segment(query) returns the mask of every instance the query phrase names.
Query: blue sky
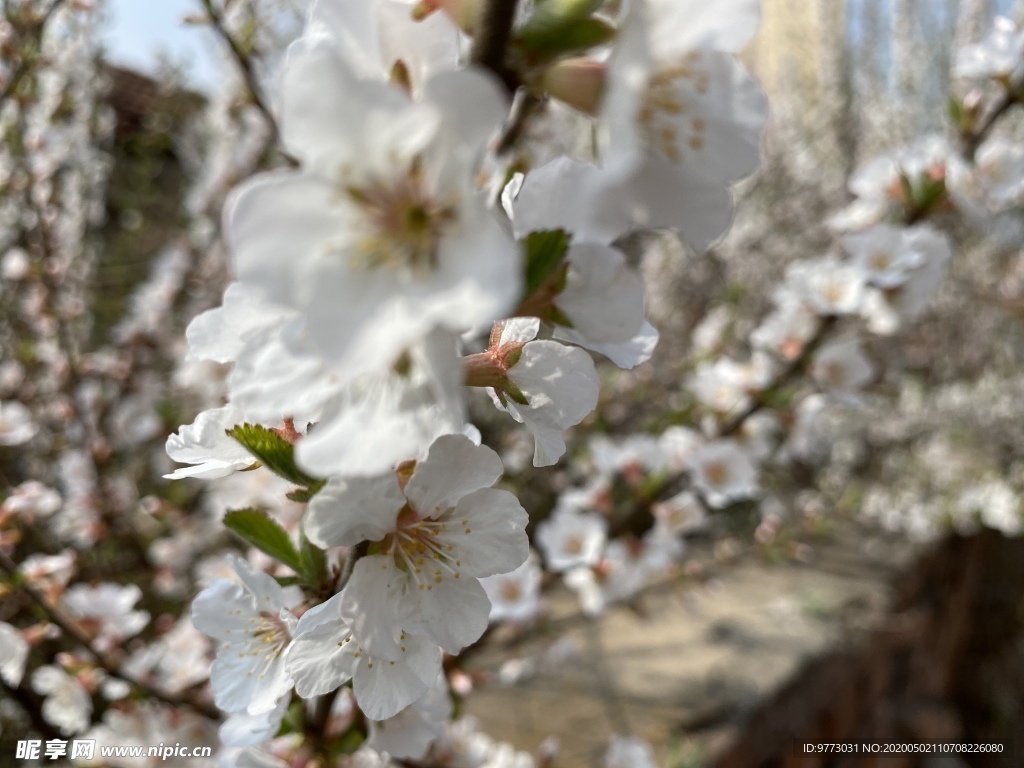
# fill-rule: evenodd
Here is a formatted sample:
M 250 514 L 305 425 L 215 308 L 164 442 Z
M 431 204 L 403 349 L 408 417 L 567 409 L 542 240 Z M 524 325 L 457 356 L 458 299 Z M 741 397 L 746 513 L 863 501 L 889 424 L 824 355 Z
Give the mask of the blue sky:
M 218 66 L 216 52 L 218 43 L 211 32 L 204 28 L 183 24 L 181 18 L 200 9 L 199 0 L 107 0 L 108 16 L 105 40 L 110 59 L 115 63 L 132 67 L 148 73 L 155 72 L 162 54 L 172 62 L 183 66 L 188 80 L 195 88 L 209 89 L 215 81 Z

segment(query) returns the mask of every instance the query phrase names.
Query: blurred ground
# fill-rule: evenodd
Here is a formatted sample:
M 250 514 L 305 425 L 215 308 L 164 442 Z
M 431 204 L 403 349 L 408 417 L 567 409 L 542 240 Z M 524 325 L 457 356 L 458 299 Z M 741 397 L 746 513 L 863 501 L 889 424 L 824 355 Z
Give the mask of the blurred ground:
M 553 651 L 544 635 L 513 644 L 518 661 L 508 666 L 509 650 L 497 643 L 475 658 L 472 667 L 491 678 L 467 699 L 467 708 L 496 737 L 531 751 L 552 734 L 560 740 L 559 768 L 598 766 L 610 733 L 631 733 L 655 745 L 660 764 L 671 767 L 869 765 L 865 763 L 819 763 L 791 755 L 795 743 L 847 739 L 1010 740 L 1020 725 L 1010 717 L 1000 727 L 989 709 L 998 690 L 983 680 L 982 668 L 999 676 L 1020 618 L 1018 597 L 1005 591 L 1008 567 L 1020 570 L 1024 557 L 1020 543 L 991 533 L 918 546 L 848 523 L 832 542 L 816 547 L 809 563 L 768 564 L 746 556 L 701 579 L 685 578 L 647 590 L 637 611 L 617 607 L 595 621 L 577 617 L 571 595 L 554 594 L 552 630 L 564 627 L 577 655 L 568 659 L 563 640 Z M 512 685 L 501 685 L 503 663 L 505 677 L 518 666 L 535 666 L 537 671 Z M 887 758 L 884 766 L 940 765 Z

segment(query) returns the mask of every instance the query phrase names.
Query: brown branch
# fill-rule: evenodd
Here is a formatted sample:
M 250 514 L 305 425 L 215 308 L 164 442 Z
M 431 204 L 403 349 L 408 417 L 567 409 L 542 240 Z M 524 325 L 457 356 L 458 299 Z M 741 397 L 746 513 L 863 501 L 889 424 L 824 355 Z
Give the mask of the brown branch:
M 154 688 L 122 670 L 119 661 L 111 655 L 99 651 L 93 647 L 91 638 L 77 624 L 75 620 L 59 607 L 51 603 L 44 595 L 22 579 L 17 564 L 6 554 L 0 551 L 0 570 L 6 571 L 10 575 L 13 584 L 19 588 L 43 610 L 49 620 L 88 652 L 102 669 L 111 675 L 131 684 L 151 698 L 168 705 L 186 707 L 210 719 L 220 719 L 220 713 L 216 708 L 193 698 L 167 693 Z
M 484 4 L 474 38 L 470 56 L 471 63 L 488 69 L 500 79 L 510 94 L 515 92 L 518 86 L 518 80 L 505 64 L 506 54 L 510 40 L 516 13 L 517 0 L 484 0 Z
M 66 736 L 43 717 L 41 704 L 34 695 L 24 688 L 12 686 L 0 679 L 0 688 L 9 698 L 17 703 L 27 714 L 36 732 L 48 739 L 61 739 Z
M 495 145 L 495 154 L 500 156 L 512 150 L 524 135 L 530 119 L 544 105 L 544 100 L 526 89 L 522 89 L 516 93 L 510 112 L 509 117 Z
M 227 28 L 224 17 L 211 0 L 200 0 L 213 28 L 217 34 L 228 47 L 242 75 L 253 102 L 262 114 L 270 130 L 276 144 L 281 148 L 281 134 L 275 117 L 258 81 L 251 58 Z M 290 165 L 298 165 L 298 161 L 284 151 L 283 146 L 280 151 Z
M 725 424 L 718 432 L 718 438 L 730 437 L 740 430 L 748 419 L 768 405 L 768 393 L 789 382 L 804 370 L 810 359 L 819 348 L 837 322 L 837 317 L 833 315 L 825 318 L 818 328 L 816 333 L 805 345 L 801 353 L 782 370 L 775 378 L 771 385 L 763 389 L 752 400 L 750 405 Z
M 985 140 L 997 121 L 1013 106 L 1020 102 L 1015 94 L 1007 91 L 1002 96 L 992 109 L 991 108 L 979 126 L 963 134 L 961 138 L 964 154 L 969 160 L 973 160 L 974 155 L 981 143 Z
M 22 79 L 27 75 L 35 61 L 32 57 L 22 57 L 7 84 L 0 93 L 0 106 L 4 103 L 18 87 Z M 58 9 L 64 4 L 67 0 L 55 0 L 37 20 L 37 44 L 41 43 L 46 24 Z M 7 9 L 5 4 L 5 14 Z

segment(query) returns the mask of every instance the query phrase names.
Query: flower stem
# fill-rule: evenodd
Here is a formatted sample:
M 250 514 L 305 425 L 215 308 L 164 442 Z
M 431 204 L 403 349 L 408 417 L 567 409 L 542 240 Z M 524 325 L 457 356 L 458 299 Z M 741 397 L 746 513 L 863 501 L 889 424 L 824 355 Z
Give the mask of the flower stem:
M 506 67 L 505 60 L 516 12 L 517 0 L 484 0 L 484 6 L 471 51 L 471 62 L 491 71 L 503 82 L 510 94 L 515 92 L 518 86 L 518 81 L 514 74 Z

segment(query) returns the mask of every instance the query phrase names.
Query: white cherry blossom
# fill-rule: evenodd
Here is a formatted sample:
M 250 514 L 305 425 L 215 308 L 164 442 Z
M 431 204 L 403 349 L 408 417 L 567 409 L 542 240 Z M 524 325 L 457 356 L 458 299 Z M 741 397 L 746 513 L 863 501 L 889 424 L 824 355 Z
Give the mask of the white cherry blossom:
M 975 515 L 986 526 L 1000 531 L 1006 536 L 1018 536 L 1024 526 L 1023 510 L 1020 497 L 1006 482 L 1000 480 L 992 480 L 970 486 L 961 492 L 955 506 L 954 519 L 954 527 L 963 535 L 970 535 L 976 532 Z
M 487 143 L 505 118 L 505 99 L 489 76 L 470 70 L 438 73 L 424 85 L 421 102 L 415 102 L 385 83 L 360 80 L 349 68 L 332 37 L 310 33 L 292 46 L 283 73 L 282 135 L 287 148 L 302 162 L 302 170 L 259 176 L 236 190 L 227 208 L 225 227 L 238 279 L 258 289 L 271 302 L 300 312 L 310 345 L 339 377 L 389 367 L 405 348 L 436 325 L 460 331 L 488 324 L 519 299 L 521 276 L 519 252 L 474 185 L 477 166 Z
M 65 591 L 63 598 L 64 608 L 88 631 L 94 636 L 94 645 L 101 651 L 108 652 L 120 646 L 124 640 L 138 634 L 149 622 L 149 612 L 132 609 L 142 596 L 142 590 L 136 585 L 121 585 L 104 583 L 98 585 L 76 584 Z
M 677 471 L 682 471 L 688 468 L 691 458 L 700 448 L 704 442 L 700 434 L 691 428 L 675 425 L 665 430 L 658 438 L 658 442 L 661 449 L 665 454 L 668 467 Z
M 859 312 L 865 298 L 866 274 L 859 266 L 833 258 L 793 262 L 786 270 L 786 285 L 813 310 L 822 316 L 851 314 Z
M 186 360 L 207 360 L 221 363 L 236 362 L 249 342 L 267 328 L 278 327 L 295 316 L 294 312 L 270 303 L 262 293 L 253 287 L 232 281 L 226 288 L 221 305 L 200 314 L 193 318 L 185 331 L 189 349 Z
M 513 571 L 484 578 L 480 581 L 491 603 L 490 621 L 527 621 L 536 616 L 540 609 L 540 586 L 542 574 L 536 554 L 532 552 L 526 561 Z
M 226 430 L 245 422 L 244 415 L 235 407 L 230 405 L 201 412 L 191 424 L 182 426 L 177 432 L 166 439 L 166 453 L 176 462 L 192 465 L 180 468 L 164 476 L 170 479 L 181 479 L 191 477 L 210 479 L 225 477 L 238 470 L 246 469 L 256 464 L 256 459 L 237 441 L 226 434 Z
M 884 292 L 872 291 L 865 294 L 865 300 L 861 309 L 868 321 L 868 327 L 873 333 L 888 334 L 894 332 L 904 321 L 916 319 L 923 313 L 944 281 L 953 255 L 952 246 L 947 236 L 928 225 L 917 225 L 907 231 L 907 240 L 922 256 L 921 264 L 907 274 L 907 278 L 898 288 Z
M 778 298 L 777 306 L 750 335 L 751 344 L 756 348 L 768 351 L 785 361 L 792 361 L 799 357 L 807 342 L 811 340 L 817 332 L 820 322 L 818 315 L 804 302 L 792 294 L 783 292 Z
M 59 510 L 62 504 L 62 498 L 59 492 L 38 481 L 30 480 L 16 486 L 3 501 L 0 509 L 18 516 L 30 523 L 37 518 L 48 518 Z
M 25 668 L 29 647 L 19 631 L 13 626 L 5 622 L 0 622 L 0 660 L 0 679 L 9 686 L 16 687 L 20 684 Z
M 717 412 L 725 414 L 742 411 L 748 407 L 751 401 L 751 394 L 743 365 L 727 358 L 721 358 L 713 362 L 707 362 L 700 364 L 688 382 L 689 388 L 700 402 Z
M 28 407 L 16 400 L 0 402 L 0 446 L 15 446 L 23 444 L 32 439 L 38 431 L 38 427 Z
M 416 463 L 409 476 L 408 465 L 399 466 L 398 472 L 371 478 L 331 479 L 310 503 L 304 524 L 307 537 L 320 546 L 353 546 L 363 541 L 373 542 L 371 554 L 356 563 L 342 603 L 342 617 L 351 624 L 355 640 L 372 655 L 398 662 L 403 656 L 395 637 L 401 631 L 427 635 L 452 654 L 476 640 L 487 626 L 490 604 L 478 579 L 516 569 L 528 556 L 527 515 L 511 493 L 490 487 L 502 476 L 502 464 L 496 453 L 460 434 L 438 437 L 423 460 Z
M 507 377 L 526 400 L 524 404 L 490 389 L 490 393 L 497 407 L 508 412 L 531 431 L 535 441 L 534 466 L 549 466 L 557 462 L 565 451 L 564 430 L 581 422 L 597 405 L 599 383 L 592 359 L 584 350 L 552 341 L 534 341 L 539 330 L 539 321 L 535 318 L 515 318 L 504 323 L 498 344 L 499 348 L 509 344 L 522 344 L 521 354 L 516 362 L 508 368 Z
M 554 300 L 554 304 L 570 322 L 569 326 L 558 325 L 555 332 L 556 337 L 591 348 L 591 344 L 603 345 L 627 343 L 643 329 L 645 321 L 644 286 L 639 276 L 629 268 L 621 251 L 611 247 L 593 243 L 579 243 L 571 246 L 566 256 L 568 264 L 564 287 Z
M 612 175 L 592 164 L 584 163 L 562 156 L 509 183 L 503 192 L 504 205 L 512 221 L 515 237 L 522 239 L 532 232 L 563 230 L 570 234 L 574 242 L 608 245 L 632 228 L 630 219 L 624 211 L 597 211 L 596 200 L 606 193 L 606 187 L 615 180 Z
M 554 336 L 583 346 L 606 357 L 617 366 L 624 369 L 631 369 L 649 360 L 652 356 L 659 341 L 660 335 L 656 328 L 648 321 L 644 321 L 639 332 L 627 341 L 623 342 L 596 342 L 589 340 L 579 340 L 572 334 L 561 328 L 556 330 Z
M 753 172 L 758 166 L 760 135 L 766 112 L 765 96 L 733 55 L 757 30 L 760 6 L 753 0 L 737 0 L 709 5 L 698 0 L 648 0 L 628 4 L 609 64 L 605 95 L 600 111 L 603 126 L 601 154 L 605 168 L 619 180 L 604 196 L 599 209 L 616 216 L 624 209 L 637 226 L 677 228 L 694 250 L 702 251 L 723 234 L 731 218 L 731 199 L 728 185 Z
M 196 629 L 187 616 L 181 618 L 172 629 L 132 655 L 125 663 L 125 669 L 132 674 L 140 677 L 144 675 L 156 679 L 162 689 L 172 693 L 178 693 L 208 678 L 208 665 L 206 661 L 210 645 L 208 638 Z
M 885 224 L 879 224 L 865 231 L 848 235 L 843 238 L 843 245 L 854 261 L 866 274 L 871 283 L 885 289 L 893 288 L 906 282 L 911 271 L 920 266 L 924 259 L 924 255 L 913 247 L 914 241 L 908 229 Z
M 652 512 L 658 524 L 662 525 L 669 531 L 676 534 L 685 534 L 701 530 L 707 526 L 708 520 L 707 512 L 703 505 L 694 493 L 690 491 L 682 491 L 677 494 L 653 505 Z
M 815 353 L 811 365 L 811 375 L 824 389 L 844 393 L 848 393 L 862 389 L 874 379 L 875 368 L 864 353 L 859 339 L 851 338 L 832 342 L 825 345 Z
M 351 622 L 342 617 L 341 609 L 345 596 L 344 591 L 302 614 L 294 633 L 294 640 L 286 655 L 286 666 L 295 683 L 296 691 L 301 697 L 307 698 L 331 692 L 352 679 L 354 696 L 360 708 L 371 720 L 386 720 L 422 697 L 433 684 L 441 670 L 441 653 L 437 645 L 426 637 L 410 635 L 398 630 L 392 639 L 400 651 L 399 658 L 390 660 L 373 656 L 362 647 L 354 636 Z
M 888 217 L 897 218 L 905 213 L 907 183 L 914 190 L 919 190 L 923 181 L 950 178 L 961 172 L 962 162 L 945 137 L 932 135 L 921 138 L 910 145 L 876 158 L 857 170 L 851 177 L 848 187 L 856 198 L 852 203 L 829 219 L 827 225 L 838 231 L 858 231 L 878 223 Z
M 562 572 L 581 566 L 592 566 L 598 561 L 604 549 L 607 538 L 607 521 L 597 513 L 584 513 L 564 508 L 556 508 L 555 514 L 537 525 L 535 538 L 544 555 L 547 568 L 553 572 Z
M 1017 88 L 1024 79 L 1024 33 L 1011 18 L 1000 16 L 995 19 L 992 30 L 982 42 L 964 48 L 958 52 L 954 69 L 955 76 L 975 80 L 996 80 L 1009 89 Z
M 734 440 L 717 440 L 704 445 L 694 454 L 690 461 L 693 485 L 699 491 L 710 506 L 717 508 L 723 507 L 734 501 L 754 497 L 759 491 L 757 480 L 757 468 L 748 453 L 741 448 Z
M 584 613 L 591 616 L 600 615 L 609 605 L 632 599 L 646 583 L 649 572 L 648 565 L 638 554 L 631 552 L 628 544 L 623 539 L 613 539 L 607 546 L 599 561 L 592 568 L 576 567 L 565 573 L 565 584 L 576 593 Z
M 31 679 L 32 690 L 46 697 L 42 706 L 42 715 L 47 722 L 55 726 L 66 736 L 79 733 L 88 727 L 93 708 L 90 695 L 79 681 L 60 668 L 52 665 L 44 665 L 35 670 Z
M 1024 145 L 996 136 L 986 141 L 975 153 L 973 164 L 959 169 L 947 179 L 947 188 L 957 205 L 976 218 L 981 225 L 994 214 L 1020 205 L 1024 199 Z
M 195 627 L 217 641 L 216 656 L 209 676 L 217 706 L 225 711 L 260 715 L 274 709 L 281 696 L 292 688 L 292 681 L 285 668 L 283 653 L 290 642 L 297 620 L 288 608 L 294 603 L 283 588 L 268 574 L 253 571 L 246 562 L 232 555 L 229 560 L 239 580 L 218 579 L 200 593 L 192 603 L 192 619 Z
M 569 235 L 571 243 L 565 258 L 568 263 L 563 286 L 553 300 L 558 315 L 544 318 L 555 323 L 554 336 L 605 355 L 620 367 L 631 368 L 649 359 L 657 342 L 658 333 L 645 319 L 644 286 L 639 276 L 627 264 L 621 251 L 609 243 L 630 228 L 626 215 L 617 218 L 612 214 L 596 218 L 591 201 L 609 181 L 606 174 L 594 166 L 563 157 L 546 164 L 505 188 L 502 197 L 518 238 L 523 238 L 534 232 L 561 230 Z

